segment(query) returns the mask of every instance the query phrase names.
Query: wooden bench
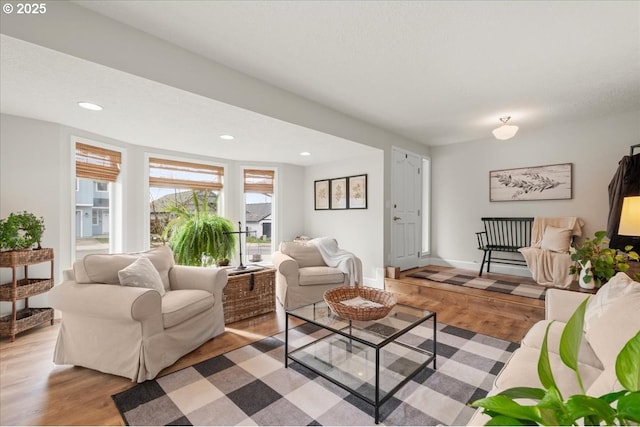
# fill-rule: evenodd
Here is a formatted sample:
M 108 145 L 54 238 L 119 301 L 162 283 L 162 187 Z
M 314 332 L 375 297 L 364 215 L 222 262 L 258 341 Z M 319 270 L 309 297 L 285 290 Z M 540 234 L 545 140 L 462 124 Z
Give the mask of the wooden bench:
M 487 264 L 487 272 L 490 272 L 490 266 L 492 261 L 504 264 L 517 265 L 526 265 L 524 258 L 520 259 L 516 258 L 500 258 L 491 256 L 494 251 L 519 254 L 518 249 L 524 247 L 530 246 L 531 242 L 531 229 L 534 218 L 530 217 L 483 217 L 484 231 L 476 233 L 479 249 L 484 251 L 483 258 L 479 274 L 482 277 L 485 261 Z

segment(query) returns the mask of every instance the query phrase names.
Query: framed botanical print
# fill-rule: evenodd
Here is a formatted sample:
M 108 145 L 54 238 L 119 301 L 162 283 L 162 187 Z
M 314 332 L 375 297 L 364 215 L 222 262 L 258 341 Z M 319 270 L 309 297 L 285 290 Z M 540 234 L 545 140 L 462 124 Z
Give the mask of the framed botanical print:
M 505 201 L 548 200 L 572 199 L 572 163 L 559 164 L 490 171 L 489 176 L 489 185 L 490 202 Z
M 367 209 L 367 173 L 366 174 L 348 177 L 348 209 Z
M 319 180 L 314 181 L 314 206 L 315 210 L 328 210 L 330 206 L 329 207 L 330 198 L 330 194 L 329 179 Z
M 347 182 L 347 178 L 340 178 L 336 179 L 330 179 L 330 209 L 347 209 L 348 191 Z

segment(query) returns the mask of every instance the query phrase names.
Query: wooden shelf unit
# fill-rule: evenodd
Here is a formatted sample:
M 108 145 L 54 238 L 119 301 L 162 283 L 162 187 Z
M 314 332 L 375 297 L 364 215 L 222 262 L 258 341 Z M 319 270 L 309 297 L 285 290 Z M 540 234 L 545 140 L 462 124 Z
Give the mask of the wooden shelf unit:
M 13 343 L 17 334 L 48 321 L 53 325 L 53 308 L 29 308 L 29 297 L 47 292 L 54 285 L 54 254 L 52 248 L 45 248 L 34 250 L 23 250 L 0 252 L 0 268 L 12 268 L 12 281 L 0 285 L 0 301 L 12 301 L 12 313 L 0 318 L 0 336 L 8 336 Z M 29 266 L 50 261 L 50 274 L 48 278 L 29 278 Z M 17 310 L 17 304 L 18 300 L 24 300 L 24 308 Z M 18 270 L 22 266 L 24 278 L 18 279 Z

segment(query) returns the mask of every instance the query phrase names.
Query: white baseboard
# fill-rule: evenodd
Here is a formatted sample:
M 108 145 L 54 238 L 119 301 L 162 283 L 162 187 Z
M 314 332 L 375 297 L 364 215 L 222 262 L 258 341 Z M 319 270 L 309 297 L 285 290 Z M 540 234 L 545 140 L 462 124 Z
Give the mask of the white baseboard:
M 421 259 L 426 262 L 424 265 L 432 265 L 445 266 L 469 270 L 479 273 L 480 268 L 480 264 L 476 262 L 463 261 L 457 260 L 444 259 L 436 257 L 429 257 Z M 530 271 L 526 267 L 522 266 L 500 264 L 496 263 L 492 263 L 491 267 L 492 273 L 514 275 L 523 277 L 532 278 Z M 485 269 L 483 273 L 486 272 L 486 264 Z

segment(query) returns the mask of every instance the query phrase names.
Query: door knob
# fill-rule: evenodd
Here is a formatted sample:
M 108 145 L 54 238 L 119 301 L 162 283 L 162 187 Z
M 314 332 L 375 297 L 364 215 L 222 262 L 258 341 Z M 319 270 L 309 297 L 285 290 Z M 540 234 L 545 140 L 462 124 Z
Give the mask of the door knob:
M 395 221 L 396 221 L 401 219 L 401 217 L 394 216 L 393 219 Z

